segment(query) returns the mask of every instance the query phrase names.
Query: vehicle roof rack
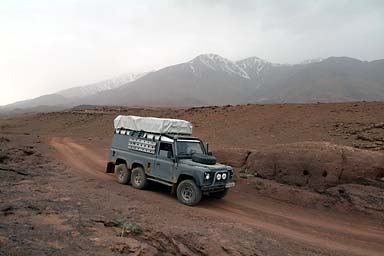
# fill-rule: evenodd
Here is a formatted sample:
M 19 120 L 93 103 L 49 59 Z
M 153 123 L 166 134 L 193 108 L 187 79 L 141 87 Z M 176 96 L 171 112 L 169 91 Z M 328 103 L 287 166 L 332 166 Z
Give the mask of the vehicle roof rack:
M 192 124 L 189 122 L 184 120 L 148 117 L 128 116 L 119 115 L 115 118 L 114 123 L 114 129 L 125 129 L 135 131 L 142 131 L 155 134 L 165 135 L 192 135 Z

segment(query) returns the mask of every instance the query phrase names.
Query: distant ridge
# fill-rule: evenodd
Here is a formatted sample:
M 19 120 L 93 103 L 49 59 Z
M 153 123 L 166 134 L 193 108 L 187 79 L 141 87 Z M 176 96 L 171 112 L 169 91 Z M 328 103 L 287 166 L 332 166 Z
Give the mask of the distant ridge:
M 138 79 L 143 76 L 147 74 L 148 72 L 144 73 L 135 73 L 122 75 L 115 78 L 110 79 L 106 80 L 96 83 L 84 86 L 73 87 L 68 89 L 57 92 L 57 94 L 61 95 L 68 98 L 79 98 L 95 94 L 104 91 L 113 89 L 125 84 L 127 84 Z
M 147 73 L 127 75 L 86 86 L 73 88 L 53 94 L 15 103 L 2 107 L 3 110 L 35 107 L 41 105 L 71 107 L 82 104 L 97 105 L 157 106 L 183 106 L 216 105 L 251 103 L 286 103 L 362 101 L 384 101 L 384 60 L 364 61 L 347 57 L 331 57 L 324 59 L 319 58 L 305 61 L 294 65 L 272 63 L 257 57 L 251 57 L 237 61 L 232 61 L 216 54 L 201 54 L 188 62 L 166 67 L 157 71 Z

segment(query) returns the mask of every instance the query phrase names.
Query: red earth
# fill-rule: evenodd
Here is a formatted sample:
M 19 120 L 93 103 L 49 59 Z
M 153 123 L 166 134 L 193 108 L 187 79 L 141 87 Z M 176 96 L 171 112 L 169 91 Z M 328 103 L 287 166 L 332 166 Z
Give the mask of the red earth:
M 296 174 L 294 162 L 311 160 L 314 149 L 308 148 L 308 158 L 301 158 L 297 146 L 327 143 L 355 151 L 348 161 L 360 163 L 371 157 L 381 162 L 384 127 L 380 125 L 384 118 L 384 103 L 346 103 L 331 104 L 250 105 L 183 109 L 171 108 L 100 108 L 29 115 L 0 119 L 0 250 L 1 255 L 216 255 L 381 255 L 384 250 L 384 188 L 380 166 L 365 164 L 356 171 L 351 167 L 353 179 L 340 179 L 321 188 L 298 182 L 301 178 L 302 170 Z M 155 184 L 143 191 L 117 183 L 114 175 L 104 173 L 113 130 L 112 121 L 117 114 L 132 114 L 144 116 L 171 117 L 189 120 L 194 124 L 194 134 L 208 142 L 221 161 L 228 162 L 236 160 L 229 152 L 238 151 L 240 160 L 246 154 L 246 159 L 236 161 L 237 184 L 223 200 L 204 198 L 196 207 L 188 207 L 179 203 L 167 187 Z M 292 179 L 265 175 L 253 165 L 245 164 L 252 158 L 250 152 L 276 156 Z M 333 154 L 315 154 L 320 160 L 333 161 Z M 293 152 L 289 161 L 284 160 L 281 152 Z M 318 166 L 311 164 L 308 169 L 309 173 Z M 371 172 L 357 172 L 366 169 Z

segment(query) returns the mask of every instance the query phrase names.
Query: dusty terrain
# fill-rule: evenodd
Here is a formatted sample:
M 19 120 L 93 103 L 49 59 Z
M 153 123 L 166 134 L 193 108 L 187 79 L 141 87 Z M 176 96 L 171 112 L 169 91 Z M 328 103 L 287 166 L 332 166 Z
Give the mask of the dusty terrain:
M 4 118 L 0 120 L 0 255 L 270 255 L 382 255 L 384 248 L 384 103 L 349 103 L 345 104 L 327 104 L 251 105 L 181 109 L 131 108 L 79 108 L 69 111 Z M 204 199 L 197 207 L 187 207 L 177 202 L 167 187 L 155 185 L 143 192 L 117 183 L 113 174 L 104 173 L 112 132 L 112 121 L 117 114 L 180 118 L 190 120 L 194 125 L 194 134 L 207 141 L 219 160 L 236 166 L 237 185 L 224 200 Z

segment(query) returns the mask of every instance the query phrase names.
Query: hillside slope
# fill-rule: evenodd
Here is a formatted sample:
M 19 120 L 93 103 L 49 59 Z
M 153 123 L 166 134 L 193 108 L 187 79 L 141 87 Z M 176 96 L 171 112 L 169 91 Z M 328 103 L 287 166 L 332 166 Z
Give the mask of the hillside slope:
M 368 62 L 346 57 L 334 57 L 305 61 L 297 65 L 277 64 L 266 61 L 256 57 L 252 57 L 234 62 L 215 54 L 203 54 L 185 63 L 169 66 L 154 72 L 125 76 L 82 87 L 77 87 L 62 91 L 55 94 L 46 95 L 30 100 L 19 102 L 5 106 L 5 109 L 26 108 L 41 106 L 72 106 L 84 104 L 99 105 L 156 106 L 184 106 L 217 105 L 256 103 L 279 103 L 283 102 L 292 103 L 364 101 L 379 101 L 384 100 L 384 60 L 379 60 Z

